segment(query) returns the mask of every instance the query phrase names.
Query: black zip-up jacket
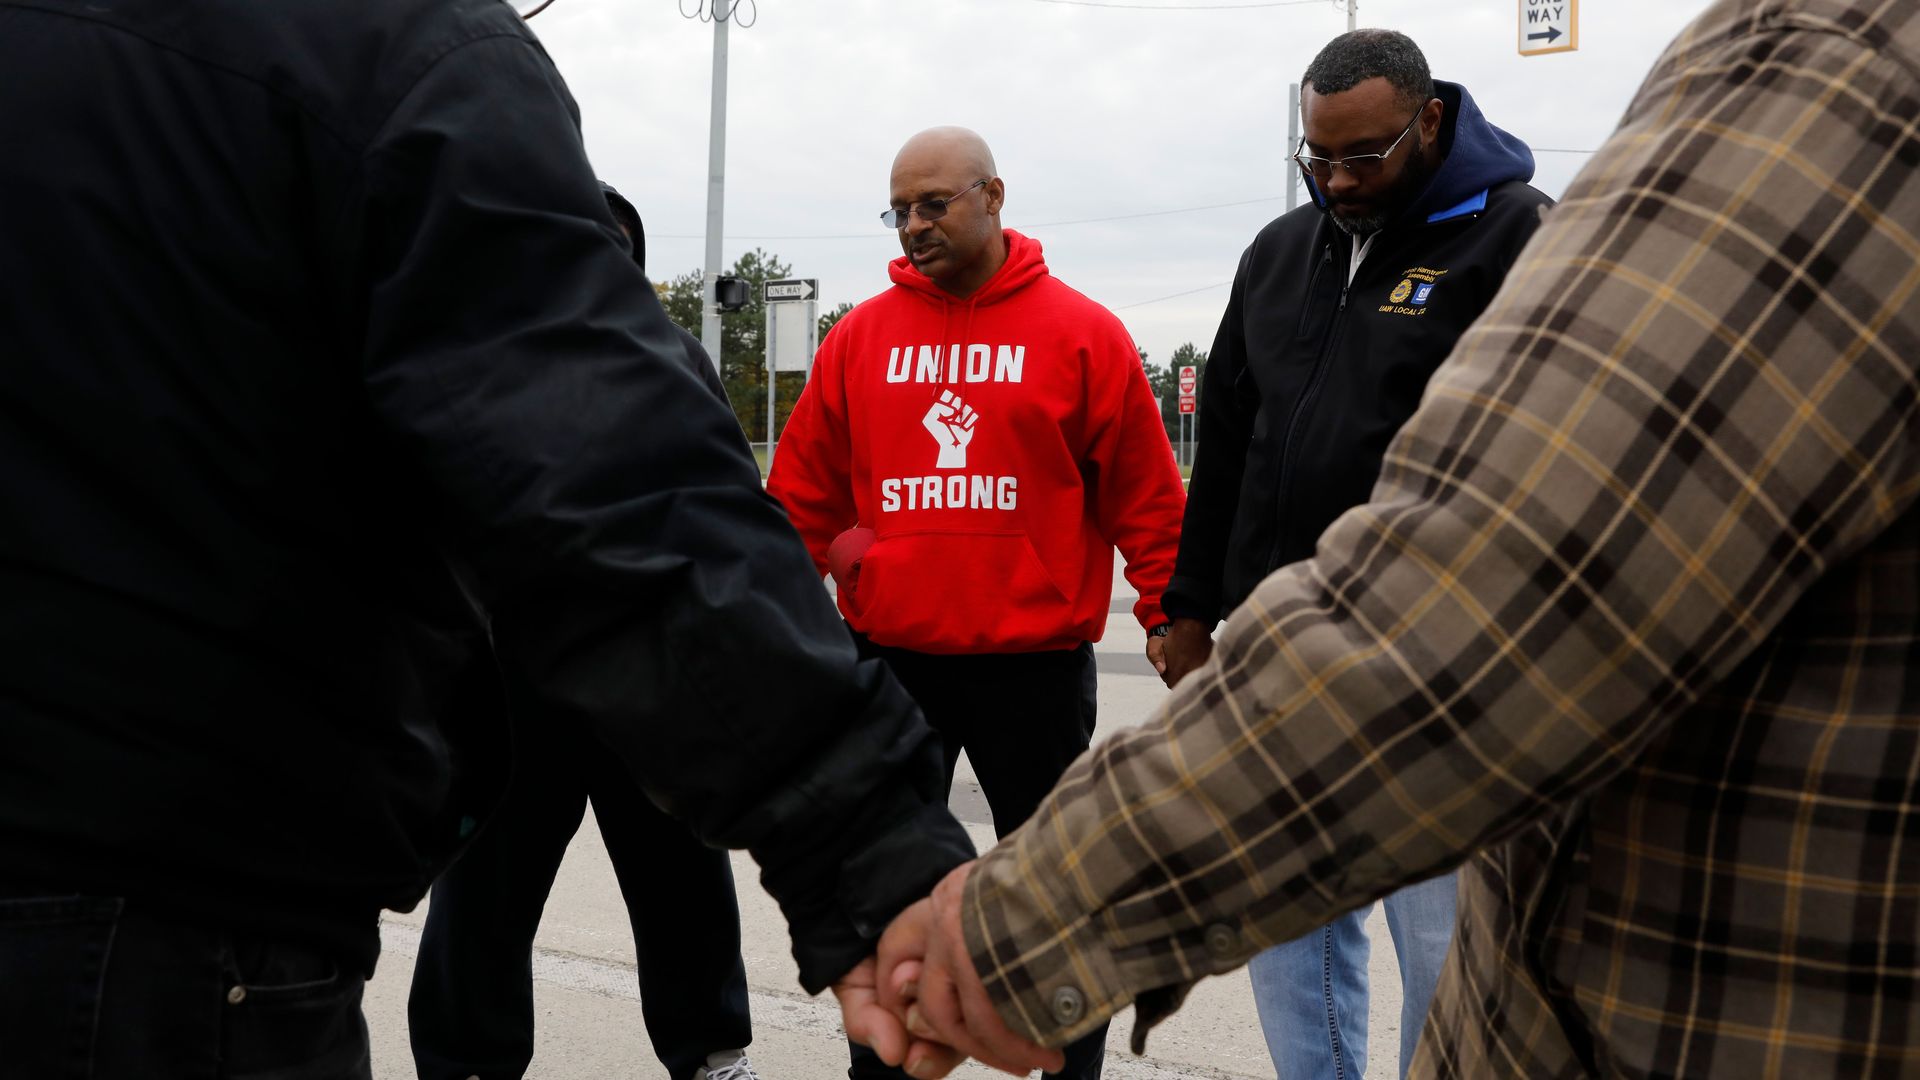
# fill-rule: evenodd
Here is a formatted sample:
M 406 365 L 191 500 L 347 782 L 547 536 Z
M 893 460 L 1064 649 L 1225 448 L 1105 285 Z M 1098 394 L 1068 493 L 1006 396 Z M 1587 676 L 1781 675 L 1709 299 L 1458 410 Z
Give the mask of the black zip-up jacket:
M 0 895 L 39 890 L 109 894 L 184 918 L 321 942 L 370 972 L 380 907 L 411 907 L 486 800 L 458 782 L 488 761 L 486 744 L 449 739 L 452 727 L 484 728 L 501 696 L 486 662 L 537 703 L 525 715 L 591 723 L 655 800 L 713 844 L 752 850 L 791 924 L 803 984 L 816 991 L 864 956 L 888 919 L 972 851 L 943 804 L 940 755 L 914 705 L 878 663 L 861 663 L 797 536 L 763 488 L 737 421 L 695 374 L 681 340 L 623 247 L 584 152 L 570 95 L 534 37 L 499 0 L 119 0 L 0 0 L 0 641 Z
M 1314 200 L 1265 226 L 1241 258 L 1226 311 L 1205 366 L 1196 431 L 1197 445 L 1175 574 L 1162 602 L 1165 613 L 1215 625 L 1276 568 L 1311 557 L 1319 535 L 1343 512 L 1368 500 L 1389 440 L 1417 407 L 1430 375 L 1493 296 L 1552 201 L 1530 185 L 1533 157 L 1520 141 L 1487 122 L 1462 86 L 1435 82 L 1446 109 L 1439 137 L 1445 158 L 1421 194 L 1377 236 L 1349 287 L 1352 240 Z

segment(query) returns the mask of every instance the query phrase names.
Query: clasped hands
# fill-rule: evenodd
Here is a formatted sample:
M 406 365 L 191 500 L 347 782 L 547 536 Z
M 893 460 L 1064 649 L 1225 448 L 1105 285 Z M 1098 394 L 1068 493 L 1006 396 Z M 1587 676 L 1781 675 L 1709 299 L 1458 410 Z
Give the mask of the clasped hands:
M 968 1058 L 1020 1076 L 1037 1069 L 1055 1073 L 1065 1065 L 1061 1051 L 1039 1047 L 1007 1029 L 993 1005 L 966 949 L 960 915 L 965 883 L 974 865 L 971 861 L 953 870 L 928 896 L 900 913 L 882 937 L 875 953 L 833 985 L 849 1038 L 868 1046 L 888 1065 L 902 1065 L 916 1080 L 938 1080 Z

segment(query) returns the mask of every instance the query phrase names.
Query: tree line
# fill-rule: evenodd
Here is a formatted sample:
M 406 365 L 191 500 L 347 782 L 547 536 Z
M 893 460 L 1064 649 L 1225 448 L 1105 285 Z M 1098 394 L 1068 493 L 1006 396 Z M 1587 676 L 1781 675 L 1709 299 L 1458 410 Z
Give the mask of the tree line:
M 1141 350 L 1141 357 L 1150 385 L 1159 401 L 1161 417 L 1170 441 L 1178 441 L 1181 433 L 1181 415 L 1178 409 L 1178 374 L 1182 366 L 1195 366 L 1196 376 L 1203 379 L 1208 354 L 1198 349 L 1192 342 L 1185 342 L 1175 349 L 1167 364 L 1161 365 L 1150 361 L 1145 350 Z M 1193 437 L 1190 430 L 1187 437 Z
M 751 442 L 763 441 L 766 431 L 767 379 L 765 343 L 766 313 L 762 297 L 764 281 L 793 277 L 790 264 L 757 247 L 741 256 L 728 273 L 749 281 L 749 304 L 739 311 L 721 314 L 720 373 L 734 412 Z M 1179 367 L 1192 364 L 1203 373 L 1207 355 L 1189 342 L 1177 347 L 1165 366 L 1150 361 L 1145 350 L 1140 350 L 1141 362 L 1160 405 L 1161 416 L 1170 440 L 1178 440 L 1180 428 L 1177 377 Z M 701 334 L 704 273 L 698 268 L 655 284 L 656 291 L 670 319 L 697 337 Z M 776 431 L 785 424 L 805 383 L 804 373 L 782 371 L 775 382 Z M 855 305 L 843 303 L 819 317 L 818 338 L 823 341 L 829 329 Z
M 792 277 L 791 267 L 776 256 L 757 248 L 742 255 L 728 273 L 749 281 L 749 303 L 743 310 L 721 314 L 721 340 L 720 375 L 735 413 L 750 442 L 765 439 L 767 406 L 766 315 L 762 286 L 766 281 Z M 698 268 L 655 284 L 656 291 L 670 319 L 697 337 L 701 334 L 704 273 Z M 776 423 L 783 428 L 805 383 L 804 372 L 780 372 L 775 383 Z M 819 318 L 818 337 L 823 340 L 830 327 L 854 307 L 844 302 Z

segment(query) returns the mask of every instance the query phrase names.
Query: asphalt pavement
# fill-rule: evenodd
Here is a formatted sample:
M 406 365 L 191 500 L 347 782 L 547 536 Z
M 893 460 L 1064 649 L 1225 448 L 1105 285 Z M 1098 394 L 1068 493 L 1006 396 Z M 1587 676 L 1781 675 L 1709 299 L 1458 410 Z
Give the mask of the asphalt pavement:
M 562 1080 L 665 1076 L 646 1037 L 637 991 L 632 930 L 591 812 L 567 852 L 549 900 L 532 959 L 538 1036 L 530 1076 Z M 847 1052 L 831 996 L 808 998 L 800 990 L 783 920 L 771 898 L 759 887 L 757 869 L 748 857 L 733 855 L 755 1036 L 749 1054 L 762 1080 L 840 1080 L 845 1074 Z M 1153 1031 L 1145 1058 L 1128 1052 L 1131 1012 L 1120 1015 L 1111 1028 L 1105 1076 L 1118 1080 L 1274 1078 L 1245 974 L 1238 971 L 1200 983 L 1179 1013 Z M 415 1076 L 407 1046 L 406 996 L 427 904 L 411 913 L 386 913 L 382 929 L 384 953 L 365 997 L 375 1076 L 381 1080 Z M 1143 638 L 1130 613 L 1135 594 L 1116 568 L 1114 603 L 1106 640 L 1097 644 L 1100 722 L 1096 737 L 1148 721 L 1166 693 L 1142 654 Z M 1397 1074 L 1399 989 L 1391 941 L 1377 907 L 1367 925 L 1373 941 L 1369 1060 L 1365 1080 L 1389 1080 Z M 962 758 L 950 803 L 982 851 L 993 843 L 989 812 L 970 767 Z M 970 1064 L 955 1076 L 983 1080 L 1000 1075 Z

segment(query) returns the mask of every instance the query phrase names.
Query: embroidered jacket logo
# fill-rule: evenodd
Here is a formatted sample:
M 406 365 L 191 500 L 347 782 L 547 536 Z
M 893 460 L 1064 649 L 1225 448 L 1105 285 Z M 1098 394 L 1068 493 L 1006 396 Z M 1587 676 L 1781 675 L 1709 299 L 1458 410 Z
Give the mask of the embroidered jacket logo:
M 923 425 L 939 446 L 939 453 L 936 468 L 944 470 L 965 468 L 967 464 L 967 449 L 973 439 L 979 416 L 957 395 L 949 389 L 930 407 L 923 419 Z
M 1378 306 L 1379 313 L 1409 316 L 1422 316 L 1427 313 L 1429 300 L 1437 285 L 1449 270 L 1419 266 L 1407 269 L 1402 278 L 1387 296 L 1387 302 Z

